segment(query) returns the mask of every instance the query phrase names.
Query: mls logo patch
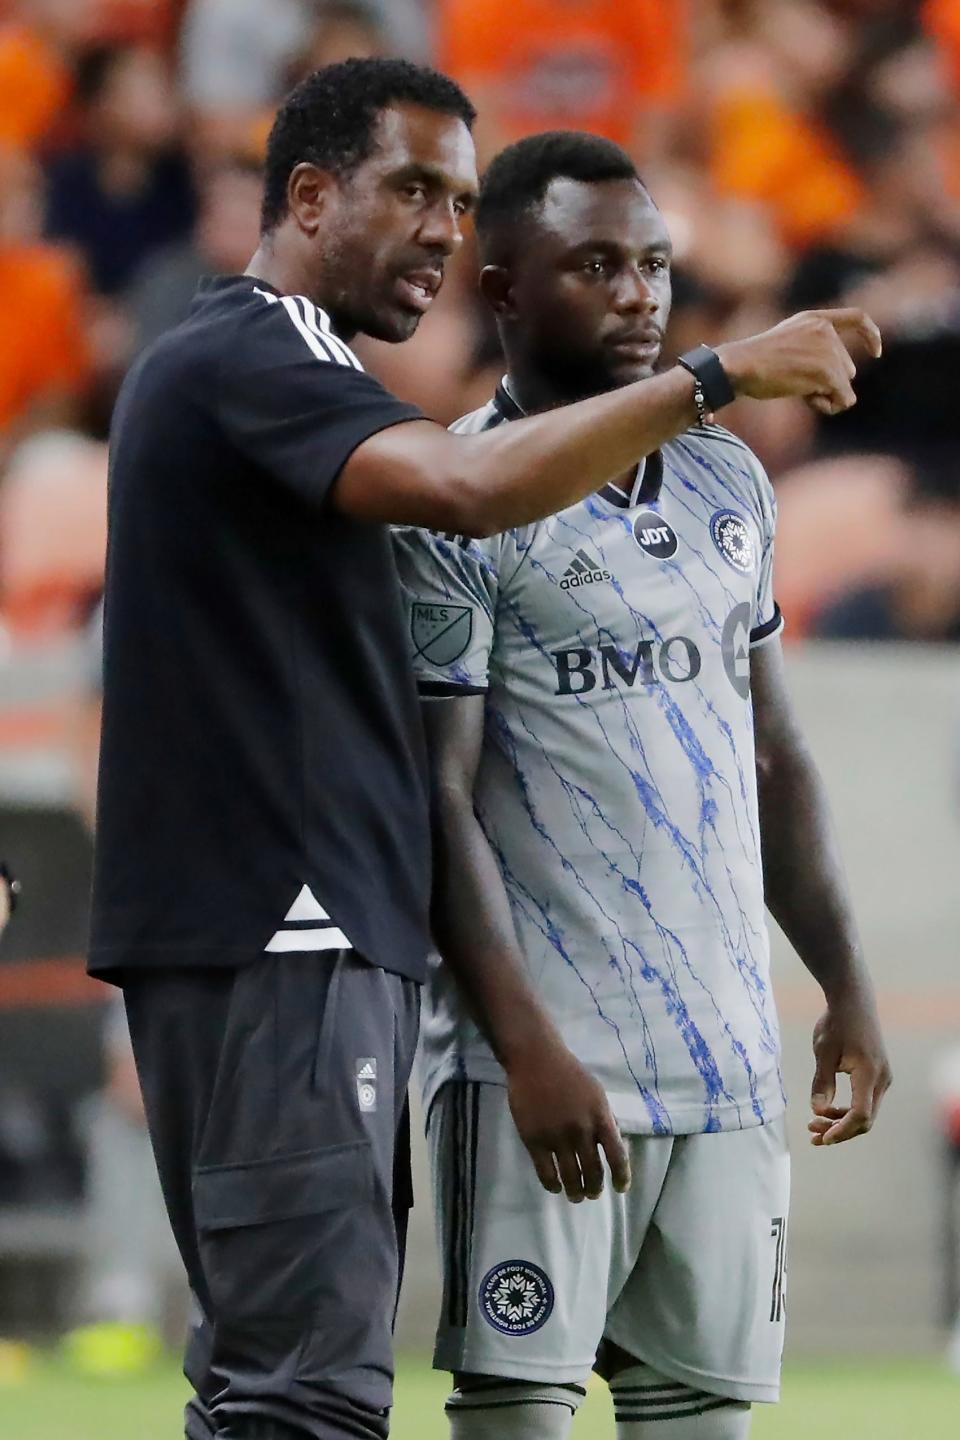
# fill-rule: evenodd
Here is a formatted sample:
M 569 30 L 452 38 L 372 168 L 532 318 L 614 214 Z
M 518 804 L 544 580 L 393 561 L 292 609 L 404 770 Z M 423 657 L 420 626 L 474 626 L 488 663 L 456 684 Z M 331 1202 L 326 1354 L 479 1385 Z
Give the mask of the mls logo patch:
M 488 1324 L 501 1333 L 511 1336 L 525 1336 L 538 1331 L 550 1317 L 554 1306 L 554 1290 L 551 1282 L 543 1270 L 529 1262 L 514 1259 L 491 1268 L 481 1283 L 478 1297 L 481 1311 Z
M 411 633 L 417 656 L 439 667 L 449 665 L 463 654 L 469 645 L 472 636 L 473 608 L 466 606 L 413 602 L 411 618 Z
M 735 570 L 743 574 L 752 573 L 756 558 L 756 545 L 746 521 L 737 512 L 725 510 L 714 513 L 710 523 L 711 535 L 715 545 L 723 559 Z

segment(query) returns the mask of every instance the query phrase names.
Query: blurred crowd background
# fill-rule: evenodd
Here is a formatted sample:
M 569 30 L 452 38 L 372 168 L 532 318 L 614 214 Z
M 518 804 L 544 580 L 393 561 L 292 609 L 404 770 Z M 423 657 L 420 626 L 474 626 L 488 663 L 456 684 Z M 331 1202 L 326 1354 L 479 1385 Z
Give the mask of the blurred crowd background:
M 433 62 L 458 78 L 478 105 L 481 165 L 505 142 L 544 128 L 593 129 L 627 146 L 668 221 L 677 251 L 669 353 L 762 329 L 794 310 L 829 304 L 862 304 L 884 329 L 885 361 L 861 375 L 856 410 L 825 422 L 797 403 L 736 404 L 722 418 L 757 450 L 776 484 L 780 513 L 776 585 L 791 644 L 806 637 L 947 644 L 960 638 L 960 0 L 0 0 L 0 850 L 23 878 L 23 906 L 7 938 L 0 982 L 0 1315 L 35 1317 L 55 1309 L 56 1262 L 80 1243 L 63 1216 L 80 1196 L 135 1193 L 144 1151 L 128 1054 L 115 1025 L 91 1024 L 91 992 L 81 972 L 97 742 L 97 611 L 102 583 L 108 427 L 113 400 L 131 358 L 184 315 L 201 274 L 243 270 L 257 243 L 261 157 L 275 105 L 301 74 L 349 55 L 400 54 Z M 487 400 L 501 371 L 495 335 L 475 296 L 475 259 L 469 242 L 414 341 L 397 348 L 360 340 L 364 361 L 396 392 L 444 423 Z M 109 1316 L 155 1319 L 157 1285 L 117 1259 L 119 1227 L 107 1201 L 85 1233 L 91 1281 L 64 1321 Z M 152 1251 L 148 1218 L 125 1247 L 160 1273 L 170 1257 Z
M 860 407 L 844 420 L 821 425 L 799 405 L 744 406 L 724 417 L 755 446 L 776 480 L 780 497 L 779 596 L 791 633 L 949 641 L 960 636 L 960 503 L 953 440 L 953 380 L 960 323 L 960 0 L 379 0 L 0 0 L 0 280 L 5 298 L 0 339 L 0 607 L 12 638 L 82 621 L 96 596 L 102 550 L 104 441 L 116 388 L 132 356 L 183 314 L 200 274 L 242 269 L 256 243 L 260 160 L 275 103 L 310 68 L 353 54 L 401 53 L 433 60 L 461 80 L 478 104 L 481 160 L 518 134 L 558 126 L 596 130 L 628 146 L 669 222 L 678 252 L 671 348 L 757 329 L 800 307 L 846 302 L 866 305 L 884 329 L 888 356 L 881 371 L 863 376 Z M 495 337 L 474 296 L 474 266 L 466 253 L 416 341 L 398 350 L 368 345 L 366 359 L 394 389 L 446 422 L 487 397 L 498 368 Z

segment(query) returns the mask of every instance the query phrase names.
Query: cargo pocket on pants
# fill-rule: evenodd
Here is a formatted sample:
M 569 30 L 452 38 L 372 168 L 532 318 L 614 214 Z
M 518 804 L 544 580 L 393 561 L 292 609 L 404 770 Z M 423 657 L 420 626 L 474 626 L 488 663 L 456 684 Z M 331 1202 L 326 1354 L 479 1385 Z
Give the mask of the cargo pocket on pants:
M 356 1249 L 358 1229 L 362 1234 L 375 1181 L 369 1143 L 357 1142 L 241 1164 L 207 1167 L 196 1170 L 193 1182 L 194 1211 L 202 1261 L 217 1324 L 237 1329 L 262 1324 L 301 1324 L 327 1302 L 341 1303 L 341 1278 Z

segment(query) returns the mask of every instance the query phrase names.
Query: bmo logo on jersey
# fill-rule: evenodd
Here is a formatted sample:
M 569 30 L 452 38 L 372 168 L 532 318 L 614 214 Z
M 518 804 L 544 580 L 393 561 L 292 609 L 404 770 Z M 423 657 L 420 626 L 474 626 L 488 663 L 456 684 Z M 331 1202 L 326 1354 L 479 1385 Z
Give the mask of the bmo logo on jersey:
M 634 534 L 638 544 L 644 553 L 654 558 L 662 560 L 672 558 L 678 547 L 678 538 L 671 526 L 656 512 L 648 510 L 638 515 L 634 522 Z
M 702 657 L 696 644 L 686 636 L 675 636 L 659 642 L 642 641 L 635 648 L 625 649 L 613 644 L 604 644 L 594 650 L 585 647 L 554 651 L 551 656 L 557 672 L 556 695 L 582 695 L 599 688 L 605 691 L 619 688 L 652 687 L 664 682 L 679 684 L 695 680 L 702 667 Z

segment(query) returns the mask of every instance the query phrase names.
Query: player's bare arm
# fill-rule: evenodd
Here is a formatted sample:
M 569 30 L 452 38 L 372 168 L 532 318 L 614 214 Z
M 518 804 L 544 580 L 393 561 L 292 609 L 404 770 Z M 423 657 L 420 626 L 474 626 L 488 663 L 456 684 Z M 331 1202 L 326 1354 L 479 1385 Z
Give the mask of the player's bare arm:
M 892 1077 L 877 1013 L 873 984 L 862 953 L 823 783 L 804 740 L 786 689 L 780 641 L 772 639 L 751 654 L 751 681 L 757 752 L 757 773 L 766 904 L 805 965 L 823 989 L 827 1007 L 814 1028 L 815 1071 L 812 1089 L 810 1129 L 814 1146 L 838 1144 L 870 1130 Z M 850 1075 L 851 1103 L 837 1103 L 836 1086 L 839 1073 Z
M 544 1187 L 575 1202 L 600 1195 L 605 1181 L 600 1151 L 606 1155 L 615 1189 L 625 1191 L 631 1182 L 628 1156 L 602 1087 L 570 1052 L 527 980 L 499 867 L 474 812 L 474 788 L 483 738 L 484 695 L 472 694 L 456 698 L 428 700 L 422 705 L 430 755 L 435 837 L 434 928 L 440 951 L 488 1042 L 505 1070 L 512 1116 Z
M 381 431 L 361 444 L 344 466 L 332 492 L 332 503 L 341 511 L 361 520 L 411 524 L 482 537 L 527 523 L 575 504 L 681 433 L 697 420 L 693 376 L 679 365 L 666 373 L 477 435 L 454 435 L 427 421 L 416 421 Z M 756 336 L 722 345 L 716 350 L 736 395 L 762 399 L 800 397 L 822 413 L 836 414 L 855 404 L 853 351 L 879 356 L 882 342 L 876 326 L 862 310 L 842 309 L 803 312 Z

